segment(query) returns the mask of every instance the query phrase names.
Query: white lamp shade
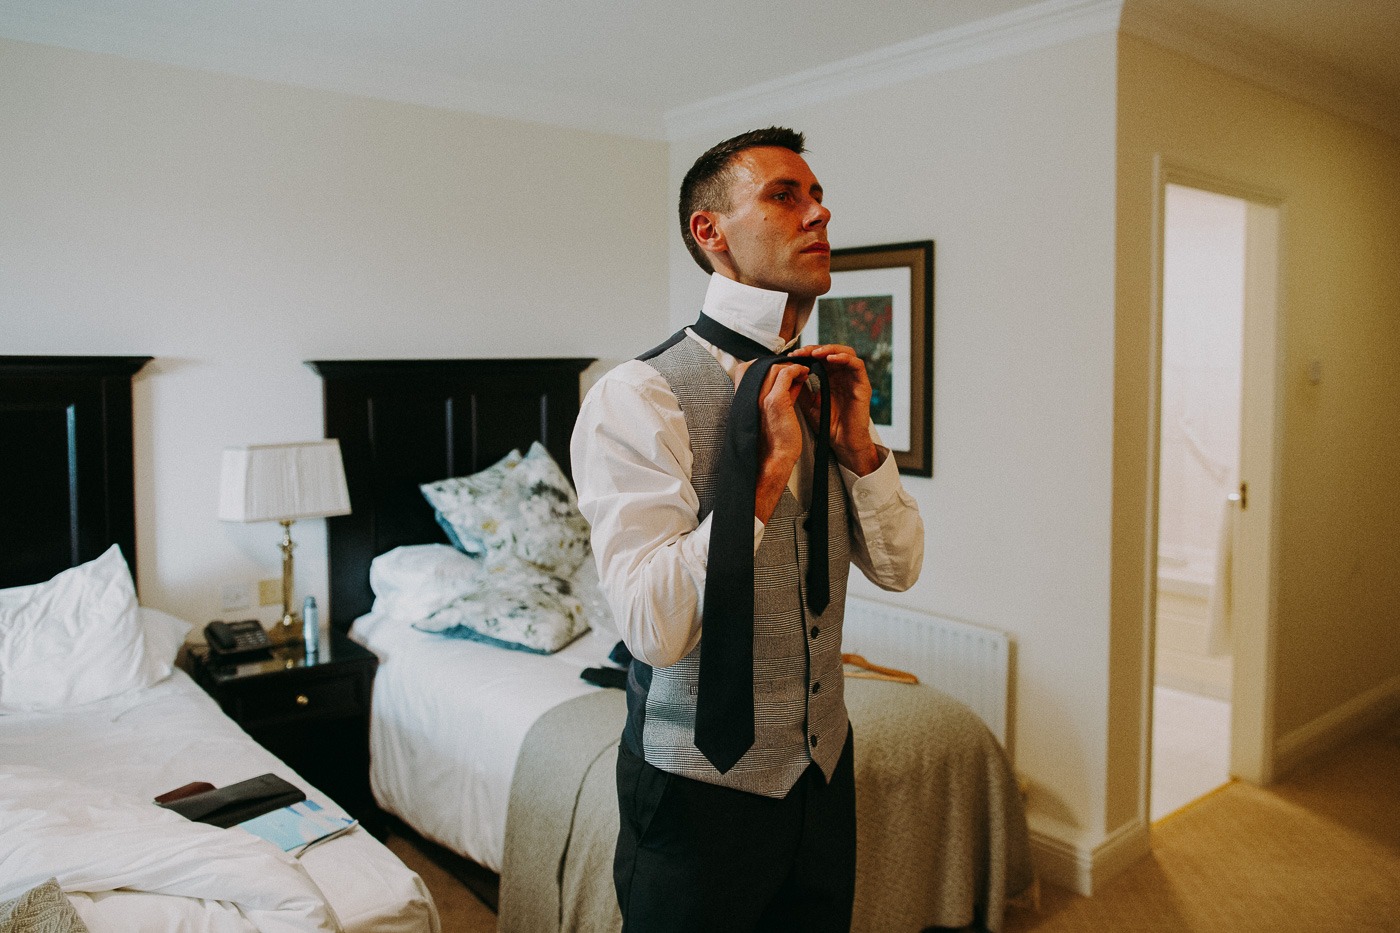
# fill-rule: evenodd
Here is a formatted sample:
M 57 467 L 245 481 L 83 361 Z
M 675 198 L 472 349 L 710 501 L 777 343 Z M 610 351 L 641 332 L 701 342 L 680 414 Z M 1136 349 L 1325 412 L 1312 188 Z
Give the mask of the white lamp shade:
M 338 439 L 315 442 L 250 446 L 226 448 L 223 453 L 219 510 L 220 520 L 240 522 L 282 521 L 349 514 L 351 509 Z

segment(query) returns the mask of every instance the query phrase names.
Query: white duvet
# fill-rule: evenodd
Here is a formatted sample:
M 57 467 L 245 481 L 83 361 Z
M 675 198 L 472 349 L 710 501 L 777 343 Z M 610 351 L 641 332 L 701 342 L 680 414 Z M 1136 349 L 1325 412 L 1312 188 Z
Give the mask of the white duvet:
M 244 832 L 191 823 L 150 803 L 153 796 L 196 780 L 222 786 L 270 771 L 297 785 L 320 804 L 342 813 L 332 801 L 251 739 L 181 670 L 152 687 L 57 712 L 0 715 L 0 899 L 9 897 L 55 875 L 92 933 L 142 930 L 239 933 L 257 929 L 298 930 L 346 929 L 347 933 L 436 933 L 440 923 L 423 881 L 363 828 L 310 849 L 297 861 Z
M 39 767 L 4 765 L 0 767 L 0 900 L 12 898 L 54 876 L 84 920 L 93 915 L 92 901 L 111 892 L 146 892 L 206 900 L 201 929 L 253 930 L 277 933 L 300 931 L 339 931 L 342 927 L 305 869 L 292 857 L 247 832 L 192 822 L 145 800 L 67 778 Z M 147 901 L 139 921 L 146 929 L 153 919 Z
M 371 780 L 377 801 L 427 837 L 498 873 L 503 860 L 507 809 L 516 760 L 531 725 L 549 709 L 576 696 L 601 689 L 580 679 L 583 668 L 604 665 L 618 635 L 596 628 L 552 656 L 505 650 L 478 642 L 448 638 L 415 630 L 407 623 L 372 614 L 357 619 L 351 634 L 381 657 L 373 691 L 371 741 Z
M 0 589 L 0 901 L 17 896 L 54 877 L 92 933 L 143 931 L 346 931 L 350 933 L 438 933 L 440 922 L 424 882 L 362 828 L 312 848 L 298 861 L 249 833 L 197 824 L 155 806 L 151 798 L 197 780 L 223 786 L 270 772 L 300 787 L 307 796 L 338 815 L 341 809 L 241 730 L 185 673 L 171 666 L 190 624 L 139 604 L 127 564 L 115 544 L 101 556 L 36 585 Z

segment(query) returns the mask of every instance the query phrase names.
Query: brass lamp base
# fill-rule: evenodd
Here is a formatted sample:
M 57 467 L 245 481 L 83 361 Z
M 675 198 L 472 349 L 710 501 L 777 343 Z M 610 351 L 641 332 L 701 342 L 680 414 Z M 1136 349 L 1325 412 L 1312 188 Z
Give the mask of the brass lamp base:
M 282 553 L 282 615 L 280 621 L 274 626 L 277 640 L 283 645 L 301 642 L 301 621 L 300 614 L 292 610 L 294 586 L 294 565 L 293 550 L 295 546 L 291 538 L 290 529 L 294 521 L 289 519 L 279 522 L 283 527 L 283 538 L 279 546 Z
M 294 613 L 290 615 L 284 615 L 278 622 L 273 625 L 270 633 L 273 641 L 280 645 L 292 645 L 301 643 L 302 639 L 301 628 L 302 623 L 299 614 Z

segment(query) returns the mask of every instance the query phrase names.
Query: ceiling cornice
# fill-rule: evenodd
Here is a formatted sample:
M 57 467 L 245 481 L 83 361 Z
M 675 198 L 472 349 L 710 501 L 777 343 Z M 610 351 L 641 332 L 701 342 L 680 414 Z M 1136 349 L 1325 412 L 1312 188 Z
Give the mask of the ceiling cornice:
M 1181 0 L 1128 0 L 1123 10 L 1121 31 L 1281 94 L 1308 103 L 1340 117 L 1354 120 L 1400 140 L 1400 101 L 1345 72 L 1252 31 L 1228 19 Z
M 770 118 L 775 111 L 818 104 L 860 92 L 887 87 L 919 77 L 991 61 L 1093 35 L 1117 33 L 1123 0 L 1045 0 L 1039 3 L 965 25 L 944 30 L 668 111 L 664 117 L 667 139 L 673 140 L 731 128 L 735 124 Z
M 268 39 L 180 29 L 158 31 L 138 28 L 89 8 L 80 12 L 75 9 L 27 9 L 24 3 L 0 4 L 0 37 L 239 77 L 454 111 L 654 140 L 663 140 L 663 127 L 656 113 L 558 94 L 467 79 L 442 71 L 413 68 L 380 59 L 357 58 L 303 49 L 279 48 Z

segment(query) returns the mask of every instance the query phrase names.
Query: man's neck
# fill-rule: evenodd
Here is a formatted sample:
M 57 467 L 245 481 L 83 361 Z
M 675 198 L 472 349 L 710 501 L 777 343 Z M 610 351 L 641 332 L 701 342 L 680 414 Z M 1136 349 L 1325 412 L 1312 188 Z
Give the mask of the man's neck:
M 815 298 L 799 299 L 789 295 L 784 311 L 780 335 L 784 340 L 789 341 L 793 340 L 808 321 L 815 302 Z

